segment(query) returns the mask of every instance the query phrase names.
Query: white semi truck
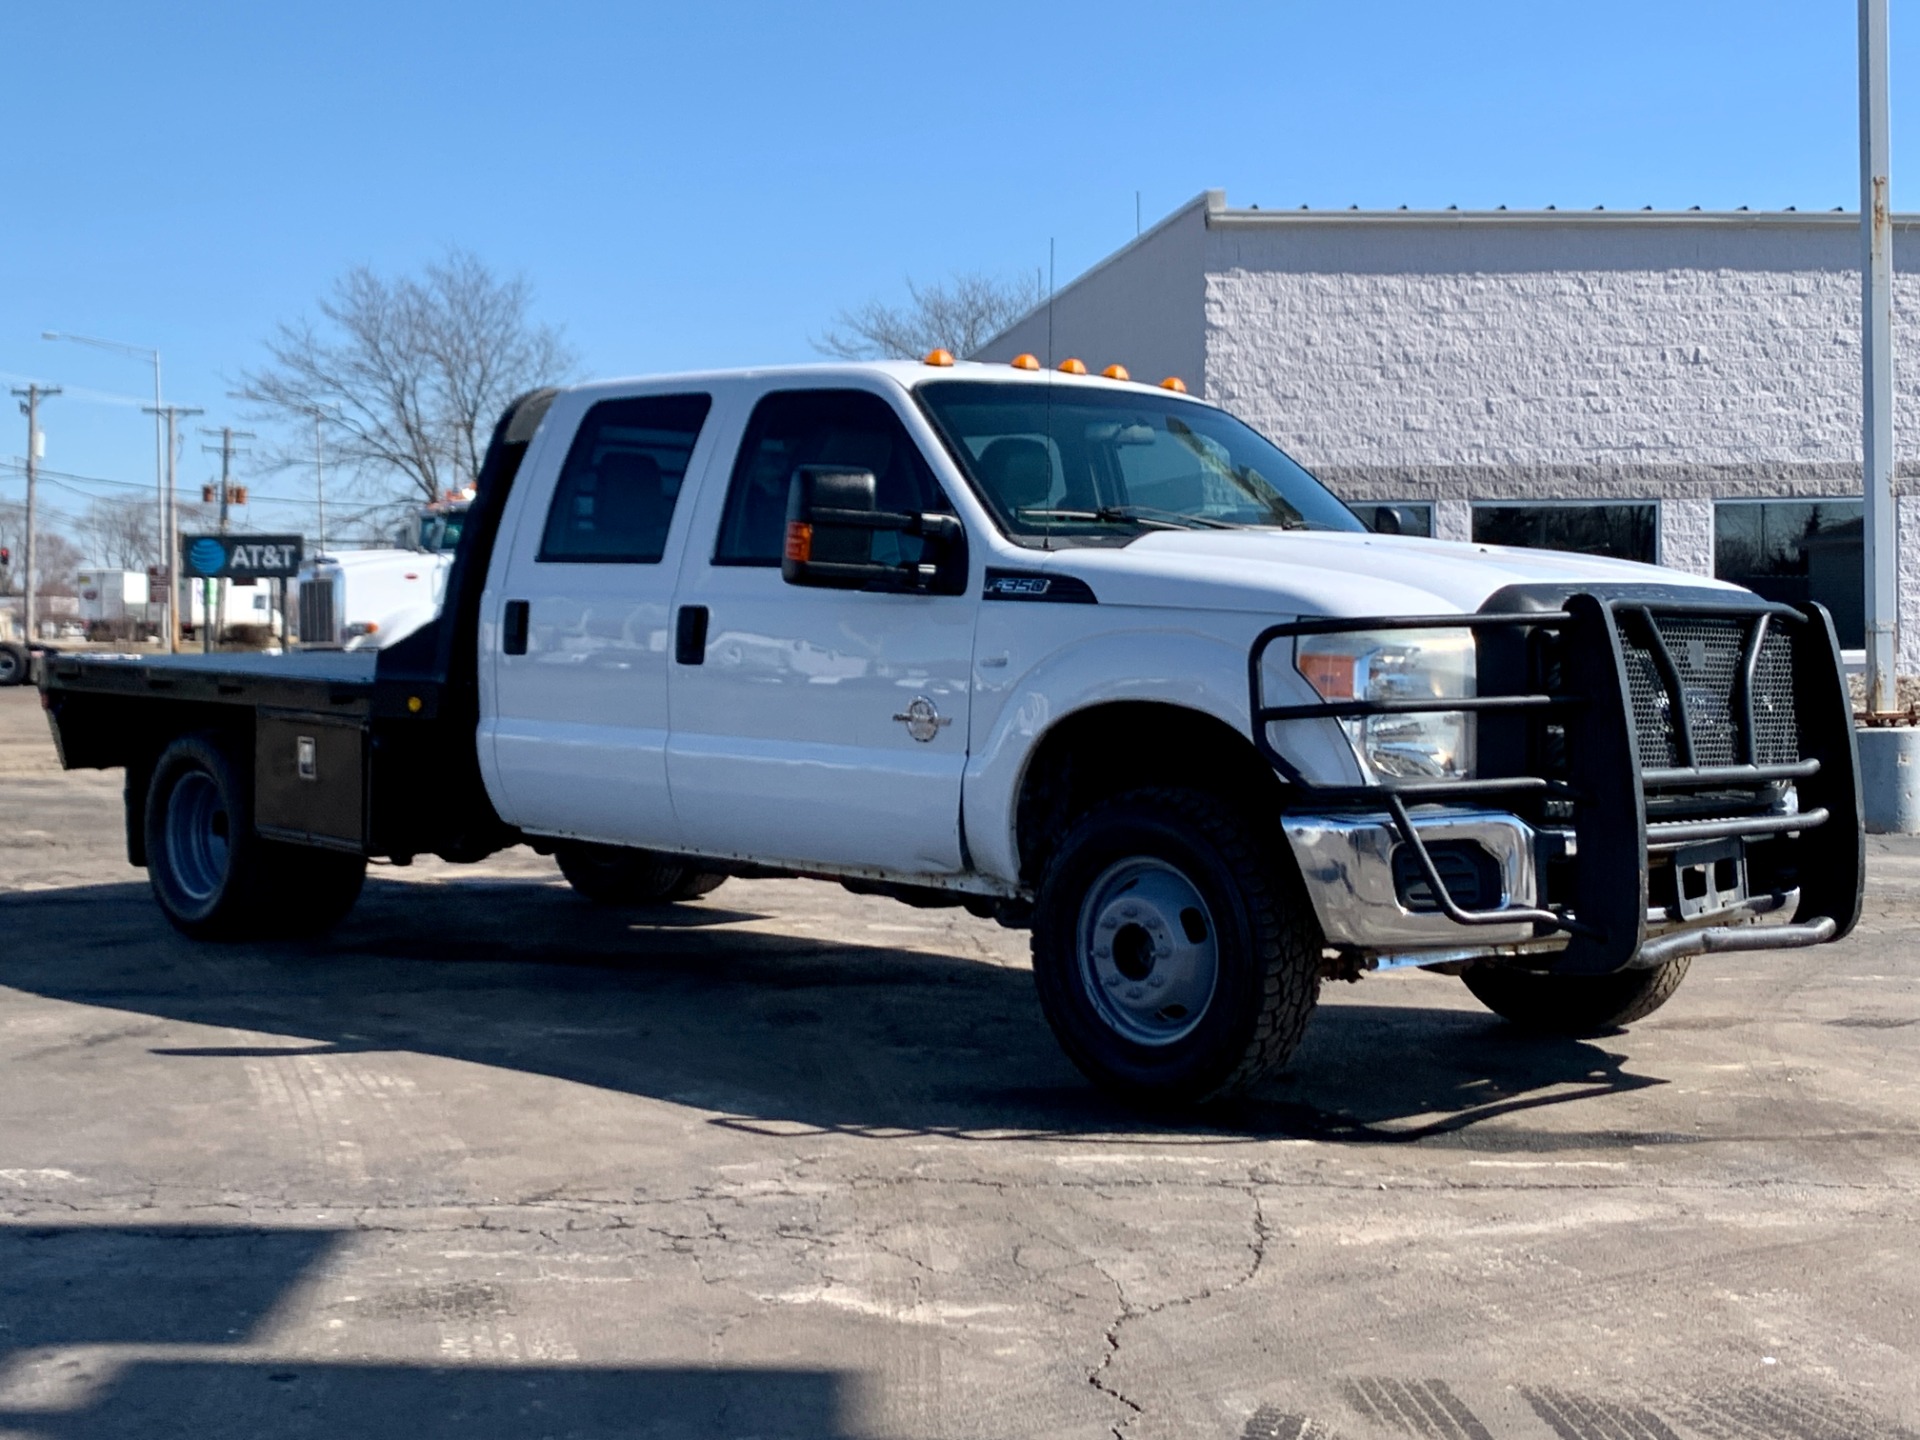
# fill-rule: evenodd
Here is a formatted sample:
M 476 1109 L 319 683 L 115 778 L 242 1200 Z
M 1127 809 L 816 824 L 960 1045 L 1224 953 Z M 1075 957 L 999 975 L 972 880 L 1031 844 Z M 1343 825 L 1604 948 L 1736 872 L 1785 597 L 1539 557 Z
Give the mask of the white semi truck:
M 1818 946 L 1848 933 L 1860 914 L 1864 844 L 1851 712 L 1830 617 L 1709 580 L 1611 559 L 1372 534 L 1304 469 L 1229 413 L 1163 386 L 1015 365 L 957 365 L 938 351 L 925 364 L 885 363 L 681 375 L 536 392 L 497 425 L 436 620 L 377 653 L 236 657 L 48 657 L 40 682 L 67 767 L 125 767 L 129 853 L 177 928 L 208 939 L 327 928 L 350 911 L 369 858 L 474 860 L 516 842 L 554 853 L 577 891 L 606 904 L 672 904 L 738 873 L 801 875 L 1029 926 L 1039 1001 L 1064 1049 L 1094 1082 L 1134 1102 L 1192 1102 L 1246 1088 L 1300 1041 L 1324 979 L 1407 965 L 1456 974 L 1489 1008 L 1525 1026 L 1590 1035 L 1645 1017 L 1706 952 Z
M 303 563 L 298 574 L 299 639 L 303 645 L 378 650 L 399 641 L 433 620 L 443 601 L 448 570 L 456 551 L 470 500 L 469 496 L 422 508 L 392 547 L 339 550 L 314 555 Z

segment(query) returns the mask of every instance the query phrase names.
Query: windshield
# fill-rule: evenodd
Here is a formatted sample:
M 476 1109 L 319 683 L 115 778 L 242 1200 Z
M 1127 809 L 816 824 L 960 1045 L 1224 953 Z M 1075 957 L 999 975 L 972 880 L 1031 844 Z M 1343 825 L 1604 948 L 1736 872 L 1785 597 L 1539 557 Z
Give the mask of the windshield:
M 452 552 L 457 548 L 466 513 L 464 509 L 445 512 L 429 511 L 421 516 L 419 542 L 420 548 L 432 552 Z
M 1254 430 L 1222 411 L 1193 401 L 1116 390 L 1109 395 L 1083 386 L 933 380 L 915 390 L 954 457 L 1012 540 L 1031 545 L 1125 543 L 1150 530 L 1256 527 L 1361 531 L 1363 524 L 1312 476 Z

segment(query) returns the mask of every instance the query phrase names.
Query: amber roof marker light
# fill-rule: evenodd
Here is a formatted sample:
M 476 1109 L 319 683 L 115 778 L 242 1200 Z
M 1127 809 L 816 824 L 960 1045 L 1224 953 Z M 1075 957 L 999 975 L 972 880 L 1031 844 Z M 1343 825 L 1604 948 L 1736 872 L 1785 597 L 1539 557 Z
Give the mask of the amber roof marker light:
M 1075 375 L 1086 375 L 1088 371 L 1086 365 L 1077 358 L 1068 358 L 1057 367 L 1060 372 Z
M 1178 376 L 1167 376 L 1159 384 L 1160 388 L 1179 393 L 1186 393 L 1188 388 Z
M 943 367 L 951 367 L 955 365 L 955 358 L 951 352 L 944 348 L 935 348 L 924 357 L 923 363 L 930 366 Z
M 1026 371 L 1037 371 L 1042 368 L 1036 356 L 1030 353 L 1023 353 L 1013 358 L 1011 362 L 1012 367 Z
M 1105 367 L 1101 373 L 1104 378 L 1121 381 L 1130 381 L 1130 373 L 1125 366 L 1117 363 Z

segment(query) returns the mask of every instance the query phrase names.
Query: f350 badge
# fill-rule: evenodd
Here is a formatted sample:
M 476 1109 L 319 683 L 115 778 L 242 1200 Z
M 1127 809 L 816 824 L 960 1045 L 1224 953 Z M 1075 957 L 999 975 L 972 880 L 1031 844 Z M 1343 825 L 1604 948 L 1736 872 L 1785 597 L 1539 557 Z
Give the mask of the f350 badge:
M 924 696 L 917 696 L 904 711 L 893 716 L 895 721 L 904 723 L 911 738 L 922 743 L 931 742 L 941 728 L 951 724 L 951 717 L 941 717 L 931 700 Z

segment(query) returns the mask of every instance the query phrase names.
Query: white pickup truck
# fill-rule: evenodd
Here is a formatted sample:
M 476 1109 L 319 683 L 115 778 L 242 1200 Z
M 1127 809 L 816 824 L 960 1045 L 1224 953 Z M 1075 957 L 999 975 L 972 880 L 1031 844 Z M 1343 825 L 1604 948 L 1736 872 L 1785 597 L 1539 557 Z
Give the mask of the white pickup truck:
M 954 362 L 938 351 L 925 362 L 768 369 L 601 383 L 525 396 L 497 425 L 436 622 L 377 654 L 45 659 L 39 678 L 66 766 L 125 767 L 128 845 L 170 921 L 193 936 L 241 937 L 329 927 L 354 904 L 368 857 L 476 859 L 515 842 L 552 852 L 581 894 L 603 903 L 672 904 L 736 875 L 802 875 L 1030 926 L 1039 1000 L 1063 1047 L 1094 1082 L 1137 1103 L 1191 1103 L 1246 1088 L 1299 1042 L 1324 979 L 1411 964 L 1456 972 L 1486 1005 L 1522 1025 L 1587 1034 L 1632 1022 L 1665 1001 L 1700 952 L 1811 946 L 1846 934 L 1860 913 L 1864 845 L 1851 715 L 1830 619 L 1695 577 L 1606 559 L 1370 534 L 1312 475 L 1231 415 L 1163 383 Z

